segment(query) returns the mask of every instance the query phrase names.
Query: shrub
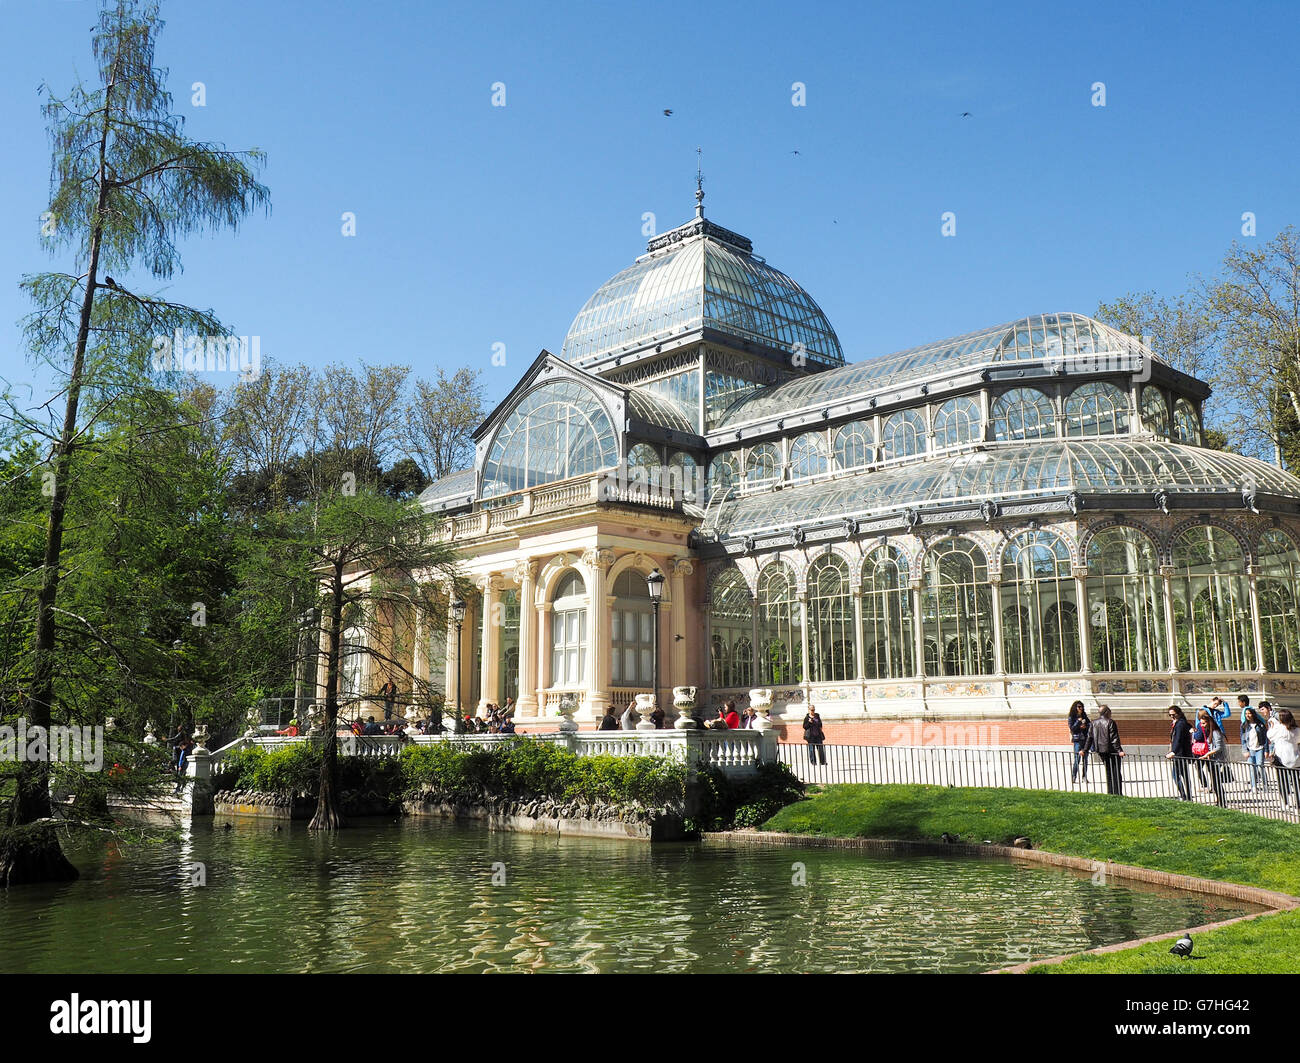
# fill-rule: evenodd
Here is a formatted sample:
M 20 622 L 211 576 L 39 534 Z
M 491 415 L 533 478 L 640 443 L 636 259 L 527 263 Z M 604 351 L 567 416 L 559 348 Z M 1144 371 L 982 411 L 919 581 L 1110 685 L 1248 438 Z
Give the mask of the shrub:
M 695 780 L 696 803 L 695 814 L 688 826 L 692 829 L 710 831 L 759 826 L 783 807 L 803 798 L 804 784 L 782 763 L 765 763 L 759 765 L 755 776 L 733 780 L 714 767 L 698 770 Z

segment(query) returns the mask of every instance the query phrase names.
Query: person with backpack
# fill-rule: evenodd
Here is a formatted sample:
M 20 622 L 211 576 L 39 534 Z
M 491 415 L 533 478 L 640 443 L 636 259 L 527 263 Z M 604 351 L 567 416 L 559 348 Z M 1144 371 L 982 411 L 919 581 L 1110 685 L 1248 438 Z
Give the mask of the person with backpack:
M 1269 789 L 1267 777 L 1264 771 L 1264 761 L 1268 748 L 1268 742 L 1266 726 L 1254 709 L 1249 707 L 1244 710 L 1242 721 L 1242 748 L 1250 767 L 1249 792 L 1255 792 L 1257 788 L 1265 790 Z
M 1122 795 L 1122 775 L 1120 758 L 1126 755 L 1121 742 L 1117 726 L 1112 717 L 1112 711 L 1108 705 L 1101 705 L 1099 709 L 1099 717 L 1090 724 L 1082 751 L 1084 755 L 1094 750 L 1102 760 L 1106 772 L 1107 794 Z
M 1224 733 L 1221 726 L 1208 709 L 1203 708 L 1198 715 L 1201 721 L 1206 740 L 1193 746 L 1193 754 L 1206 764 L 1210 777 L 1216 802 L 1221 807 L 1226 807 L 1226 798 L 1223 785 L 1226 756 L 1226 743 Z
M 826 765 L 826 758 L 823 746 L 825 737 L 822 719 L 815 708 L 810 706 L 802 724 L 805 741 L 807 745 L 810 765 L 819 764 Z
M 1268 733 L 1272 746 L 1271 760 L 1278 777 L 1280 797 L 1283 807 L 1297 805 L 1300 789 L 1297 784 L 1300 779 L 1300 728 L 1289 710 L 1281 709 L 1274 714 L 1269 726 Z

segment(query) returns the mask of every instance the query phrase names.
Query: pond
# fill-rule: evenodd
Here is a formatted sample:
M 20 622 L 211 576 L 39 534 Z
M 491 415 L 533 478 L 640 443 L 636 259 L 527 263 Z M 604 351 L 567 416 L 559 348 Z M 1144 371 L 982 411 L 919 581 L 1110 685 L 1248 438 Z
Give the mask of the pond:
M 960 858 L 883 856 L 858 852 L 649 844 L 494 832 L 421 819 L 352 827 L 331 838 L 310 836 L 303 827 L 244 820 L 230 826 L 199 824 L 178 840 L 146 845 L 83 844 L 70 853 L 84 875 L 78 883 L 0 891 L 0 972 L 903 972 L 973 972 L 1228 918 L 1254 910 L 1209 898 L 1117 883 L 1100 884 L 1074 872 Z M 193 884 L 200 863 L 207 884 Z

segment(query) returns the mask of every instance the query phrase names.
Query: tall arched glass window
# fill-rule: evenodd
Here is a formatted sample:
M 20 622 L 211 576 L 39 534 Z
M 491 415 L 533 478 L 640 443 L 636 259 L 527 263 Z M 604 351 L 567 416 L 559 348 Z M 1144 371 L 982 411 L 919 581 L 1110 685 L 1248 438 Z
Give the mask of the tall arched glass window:
M 1256 548 L 1257 569 L 1256 590 L 1262 630 L 1262 650 L 1265 670 L 1269 672 L 1292 672 L 1300 670 L 1300 619 L 1297 615 L 1297 606 L 1300 601 L 1300 552 L 1289 536 L 1277 529 L 1269 529 L 1261 535 Z
M 845 424 L 836 429 L 834 436 L 834 448 L 835 468 L 839 471 L 861 468 L 870 464 L 873 459 L 873 430 L 870 422 L 854 421 Z
M 778 685 L 801 682 L 803 678 L 801 637 L 801 616 L 794 575 L 787 566 L 779 563 L 770 564 L 760 573 L 757 598 L 758 620 L 758 643 L 756 653 L 758 680 L 761 685 Z
M 1129 415 L 1128 395 L 1116 385 L 1101 381 L 1095 381 L 1080 385 L 1066 398 L 1065 411 L 1067 436 L 1078 438 L 1121 434 L 1128 431 Z
M 810 432 L 799 436 L 792 442 L 790 452 L 791 480 L 805 479 L 823 475 L 828 472 L 829 464 L 825 435 L 819 432 Z
M 1170 420 L 1167 396 L 1157 387 L 1148 384 L 1142 389 L 1141 400 L 1142 422 L 1144 429 L 1162 438 L 1168 438 Z
M 611 645 L 612 681 L 615 686 L 649 686 L 653 681 L 653 652 L 654 646 L 653 609 L 645 576 L 637 570 L 628 570 L 620 575 L 614 585 L 615 602 L 611 611 Z
M 572 688 L 582 686 L 586 681 L 587 634 L 587 604 L 585 583 L 577 572 L 571 570 L 561 578 L 552 601 L 552 658 L 551 687 L 556 688 Z
M 708 470 L 708 488 L 710 497 L 720 494 L 725 494 L 739 486 L 740 479 L 739 464 L 737 454 L 731 450 L 717 455 L 710 463 Z
M 950 399 L 939 405 L 934 414 L 934 438 L 936 448 L 953 447 L 982 439 L 982 416 L 979 401 L 970 395 Z
M 711 659 L 711 679 L 713 688 L 723 688 L 747 686 L 753 683 L 751 646 L 753 607 L 749 588 L 737 568 L 730 567 L 715 580 L 710 599 Z
M 862 593 L 864 672 L 868 679 L 902 678 L 915 675 L 912 599 L 907 562 L 901 552 L 890 546 L 876 548 L 864 561 Z
M 925 639 L 937 648 L 936 670 L 927 674 L 962 675 L 990 674 L 993 670 L 993 631 L 991 595 L 985 555 L 976 543 L 963 538 L 940 541 L 926 555 L 922 608 Z M 927 670 L 933 664 L 927 658 Z
M 1158 554 L 1150 538 L 1136 529 L 1121 526 L 1103 529 L 1090 540 L 1087 555 L 1087 601 L 1093 669 L 1098 672 L 1129 671 L 1156 671 L 1165 669 L 1165 632 L 1161 579 L 1158 573 Z
M 1238 541 L 1225 530 L 1211 526 L 1198 526 L 1183 532 L 1174 542 L 1172 556 L 1175 573 L 1170 581 L 1179 669 L 1186 671 L 1228 671 L 1254 667 L 1252 621 L 1245 561 Z
M 703 492 L 703 486 L 699 481 L 700 476 L 698 463 L 688 452 L 676 451 L 670 455 L 667 465 L 668 489 L 674 493 L 674 497 L 679 497 L 689 502 L 697 502 L 701 500 Z
M 528 393 L 502 423 L 489 446 L 483 469 L 483 495 L 487 497 L 615 467 L 618 462 L 618 447 L 612 424 L 602 404 L 590 389 L 575 380 L 560 380 L 541 385 Z
M 1003 551 L 1001 589 L 1003 662 L 1008 673 L 1074 672 L 1080 670 L 1079 638 L 1076 585 L 1071 570 L 1071 557 L 1065 542 L 1055 534 L 1042 529 L 1020 534 Z
M 1055 436 L 1055 414 L 1051 399 L 1043 392 L 1033 388 L 1015 388 L 996 396 L 991 409 L 995 439 L 1003 441 L 1051 438 Z
M 847 562 L 830 553 L 815 561 L 808 573 L 809 663 L 811 681 L 816 682 L 841 682 L 856 678 L 855 655 L 855 617 L 850 587 L 850 574 Z
M 780 475 L 780 457 L 777 447 L 770 443 L 762 443 L 750 449 L 746 457 L 745 470 L 745 484 L 750 487 L 761 486 L 773 483 Z
M 637 443 L 628 450 L 627 464 L 629 471 L 636 469 L 642 470 L 648 475 L 652 471 L 657 474 L 659 467 L 663 464 L 659 453 L 655 447 L 647 443 Z
M 918 455 L 925 453 L 925 421 L 921 414 L 911 409 L 897 412 L 886 417 L 882 426 L 882 456 L 884 460 L 889 460 Z
M 1174 434 L 1177 441 L 1182 443 L 1199 446 L 1203 444 L 1203 437 L 1199 418 L 1193 405 L 1188 399 L 1180 397 L 1175 400 L 1174 407 Z

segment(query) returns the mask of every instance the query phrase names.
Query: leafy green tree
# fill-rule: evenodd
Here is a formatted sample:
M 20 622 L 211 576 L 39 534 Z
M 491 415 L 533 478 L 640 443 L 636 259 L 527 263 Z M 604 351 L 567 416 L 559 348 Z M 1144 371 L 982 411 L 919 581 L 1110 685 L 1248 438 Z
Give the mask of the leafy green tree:
M 49 95 L 44 109 L 53 147 L 50 250 L 71 252 L 72 272 L 50 272 L 24 277 L 23 286 L 37 308 L 28 321 L 26 336 L 33 355 L 65 374 L 63 415 L 53 433 L 51 469 L 53 476 L 37 597 L 26 711 L 30 724 L 48 727 L 56 711 L 56 677 L 60 667 L 57 613 L 67 507 L 80 453 L 107 407 L 134 387 L 154 348 L 151 338 L 181 332 L 206 336 L 226 335 L 215 316 L 133 288 L 128 276 L 137 266 L 158 279 L 170 277 L 180 265 L 176 239 L 196 230 L 237 226 L 249 210 L 267 203 L 268 193 L 254 175 L 263 158 L 256 152 L 233 152 L 185 137 L 165 86 L 165 72 L 154 67 L 155 40 L 161 26 L 156 5 L 119 0 L 102 7 L 92 41 L 99 83 L 77 86 L 64 97 Z M 8 884 L 76 877 L 53 832 L 15 832 L 15 828 L 50 820 L 49 764 L 40 762 L 21 765 L 0 846 L 0 882 Z M 83 397 L 90 400 L 88 417 L 82 410 Z

